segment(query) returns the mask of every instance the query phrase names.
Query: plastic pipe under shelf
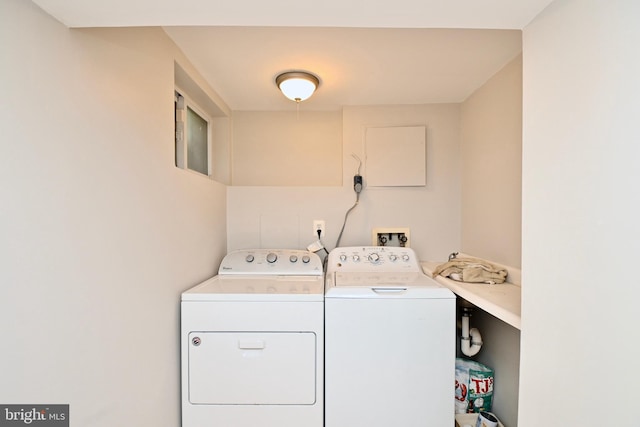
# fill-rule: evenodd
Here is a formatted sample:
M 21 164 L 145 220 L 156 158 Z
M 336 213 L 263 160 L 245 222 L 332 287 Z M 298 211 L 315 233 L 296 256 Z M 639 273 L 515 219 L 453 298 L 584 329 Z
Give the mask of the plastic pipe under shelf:
M 469 356 L 473 356 L 477 354 L 480 350 L 482 346 L 482 340 L 480 332 L 477 328 L 473 328 L 469 329 L 469 320 L 470 316 L 467 310 L 465 310 L 462 316 L 461 350 L 464 355 Z

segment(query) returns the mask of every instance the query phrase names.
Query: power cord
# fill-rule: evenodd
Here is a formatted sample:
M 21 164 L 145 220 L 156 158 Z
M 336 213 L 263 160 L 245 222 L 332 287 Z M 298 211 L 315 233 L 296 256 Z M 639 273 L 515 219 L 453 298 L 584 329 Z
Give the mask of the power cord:
M 321 239 L 322 229 L 317 229 L 318 240 L 314 242 L 307 246 L 307 250 L 314 253 L 317 253 L 322 250 L 328 255 L 329 253 L 325 247 L 324 244 Z
M 328 256 L 329 253 L 325 247 L 321 239 L 321 235 L 322 231 L 323 230 L 319 229 L 317 231 L 318 239 L 318 243 L 319 241 L 322 246 L 322 248 Z
M 359 199 L 360 193 L 356 193 L 356 200 L 353 206 L 348 210 L 347 211 L 345 215 L 343 224 L 336 243 L 335 247 L 339 247 L 340 243 L 346 224 L 349 215 L 353 210 L 359 203 Z
M 354 157 L 359 163 L 356 175 L 355 174 L 353 180 L 354 184 L 353 188 L 356 195 L 356 200 L 352 207 L 348 209 L 345 215 L 342 227 L 339 234 L 335 247 L 339 247 L 340 243 L 346 224 L 349 215 L 355 208 L 359 203 L 360 194 L 363 188 L 363 181 L 360 171 L 362 163 L 360 159 L 356 155 L 352 153 L 352 157 Z

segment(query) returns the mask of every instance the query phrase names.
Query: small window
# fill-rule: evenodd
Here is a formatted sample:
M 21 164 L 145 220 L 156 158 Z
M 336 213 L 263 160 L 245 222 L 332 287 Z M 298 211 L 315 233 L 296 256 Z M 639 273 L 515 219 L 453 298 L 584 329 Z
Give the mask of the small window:
M 196 105 L 187 97 L 176 91 L 175 96 L 175 162 L 176 166 L 183 169 L 188 169 L 209 176 L 211 175 L 210 164 L 211 140 L 211 119 Z

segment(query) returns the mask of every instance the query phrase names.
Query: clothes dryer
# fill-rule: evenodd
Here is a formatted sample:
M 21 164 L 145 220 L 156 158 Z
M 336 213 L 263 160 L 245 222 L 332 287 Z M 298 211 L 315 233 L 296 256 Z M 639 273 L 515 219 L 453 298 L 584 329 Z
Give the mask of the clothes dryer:
M 325 427 L 351 427 L 356 426 L 379 427 L 399 426 L 406 427 L 438 427 L 454 425 L 455 343 L 455 297 L 453 293 L 422 273 L 416 254 L 410 248 L 388 247 L 344 247 L 334 249 L 329 255 L 326 269 L 325 298 Z
M 324 342 L 323 311 L 324 288 L 322 264 L 318 255 L 306 251 L 253 249 L 230 252 L 223 260 L 217 275 L 182 294 L 181 304 L 182 406 L 182 427 L 253 427 L 257 425 L 268 427 L 323 427 L 323 346 Z

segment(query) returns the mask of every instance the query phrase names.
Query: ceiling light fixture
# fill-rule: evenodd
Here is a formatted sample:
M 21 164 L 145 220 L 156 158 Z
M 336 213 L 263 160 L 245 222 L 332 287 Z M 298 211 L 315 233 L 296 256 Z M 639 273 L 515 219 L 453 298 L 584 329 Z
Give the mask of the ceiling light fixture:
M 312 95 L 319 85 L 320 81 L 315 75 L 302 71 L 291 71 L 289 72 L 284 72 L 277 76 L 275 82 L 278 87 L 286 97 L 298 103 L 307 99 Z

